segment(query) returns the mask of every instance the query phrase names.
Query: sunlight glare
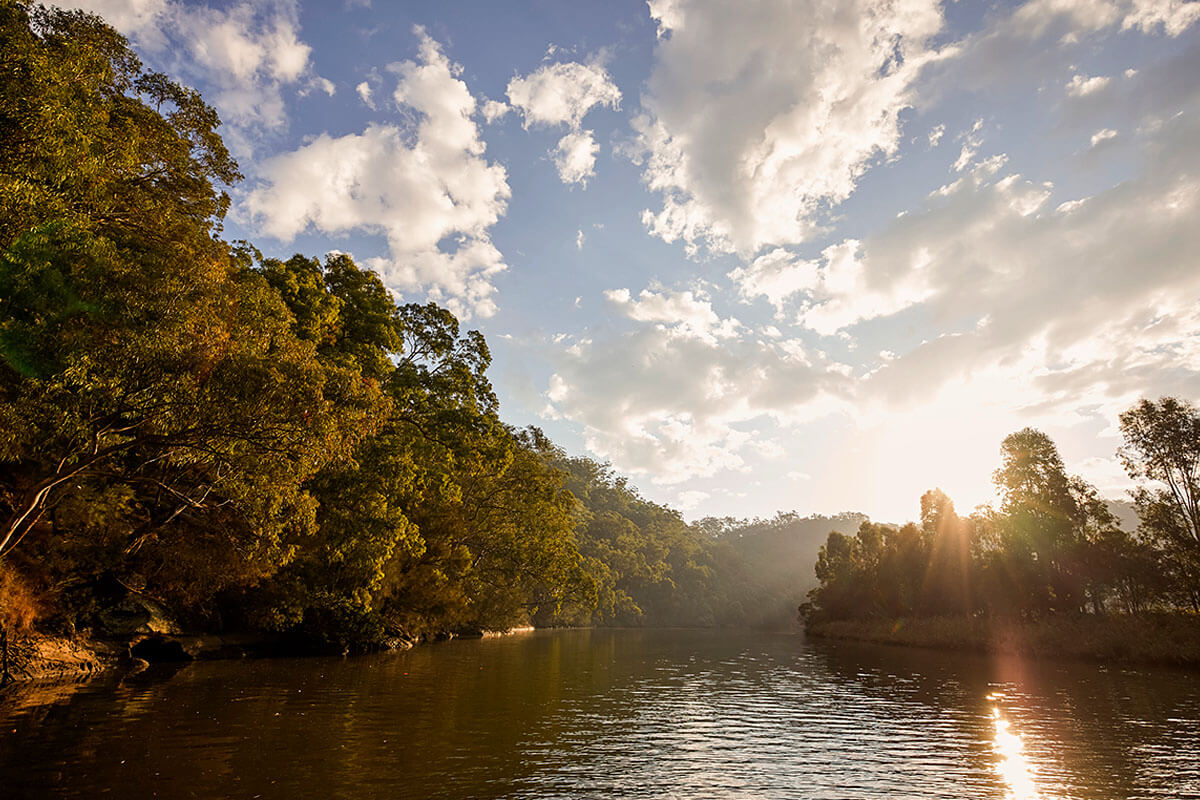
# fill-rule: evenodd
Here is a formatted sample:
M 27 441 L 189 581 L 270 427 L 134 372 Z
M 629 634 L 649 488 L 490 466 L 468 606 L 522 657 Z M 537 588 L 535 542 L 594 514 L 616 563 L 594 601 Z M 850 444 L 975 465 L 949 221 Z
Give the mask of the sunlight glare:
M 1000 758 L 996 768 L 1006 786 L 1006 798 L 1013 800 L 1036 800 L 1041 797 L 1033 780 L 1029 764 L 1023 752 L 1023 743 L 1021 737 L 1010 730 L 1010 722 L 1002 718 L 999 707 L 993 707 L 992 711 L 995 733 L 992 747 Z

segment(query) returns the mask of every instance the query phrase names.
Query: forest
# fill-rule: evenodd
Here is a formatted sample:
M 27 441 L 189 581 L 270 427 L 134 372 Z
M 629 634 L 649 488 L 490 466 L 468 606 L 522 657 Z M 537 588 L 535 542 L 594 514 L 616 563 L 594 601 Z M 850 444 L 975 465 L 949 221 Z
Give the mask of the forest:
M 1124 464 L 1144 485 L 1134 498 L 1142 525 L 1124 531 L 1094 488 L 1067 473 L 1053 441 L 1028 429 L 1006 438 L 997 479 L 1002 505 L 961 517 L 940 490 L 922 496 L 920 523 L 889 527 L 855 514 L 746 520 L 706 518 L 689 525 L 677 511 L 649 501 L 607 464 L 568 454 L 537 429 L 506 425 L 488 376 L 487 341 L 438 305 L 399 302 L 375 274 L 346 256 L 266 258 L 249 242 L 224 240 L 222 224 L 240 171 L 220 138 L 218 115 L 196 92 L 144 68 L 125 40 L 96 16 L 0 1 L 0 623 L 5 633 L 38 629 L 67 635 L 99 626 L 107 610 L 134 596 L 162 605 L 188 630 L 282 633 L 319 648 L 370 649 L 386 642 L 527 625 L 771 625 L 789 623 L 816 578 L 803 610 L 811 620 L 922 615 L 1038 615 L 1200 609 L 1200 414 L 1183 400 L 1144 401 L 1121 417 Z

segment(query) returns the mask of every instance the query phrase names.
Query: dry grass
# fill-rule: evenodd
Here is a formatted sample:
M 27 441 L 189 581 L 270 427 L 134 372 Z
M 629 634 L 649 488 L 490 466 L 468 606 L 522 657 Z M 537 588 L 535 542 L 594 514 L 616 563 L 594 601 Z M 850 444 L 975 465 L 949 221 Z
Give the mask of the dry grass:
M 23 632 L 29 630 L 39 614 L 39 605 L 35 594 L 30 587 L 12 567 L 0 562 L 0 626 L 11 632 Z
M 830 621 L 810 624 L 808 632 L 811 636 L 891 644 L 1042 657 L 1068 657 L 1114 663 L 1148 663 L 1200 667 L 1200 616 L 1189 614 L 1159 614 L 1142 616 L 1111 615 L 1102 617 L 1063 615 L 1035 621 L 1014 621 L 945 617 Z

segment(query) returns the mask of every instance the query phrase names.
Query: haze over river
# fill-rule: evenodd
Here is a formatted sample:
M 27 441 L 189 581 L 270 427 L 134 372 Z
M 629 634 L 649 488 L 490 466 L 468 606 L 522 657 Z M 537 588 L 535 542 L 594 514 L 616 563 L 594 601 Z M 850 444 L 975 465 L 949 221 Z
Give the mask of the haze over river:
M 53 704 L 0 712 L 0 797 L 74 797 L 453 798 L 645 797 L 662 798 L 1083 798 L 1200 797 L 1200 673 L 1162 669 L 1127 669 L 1068 662 L 1013 662 L 963 654 L 804 640 L 801 635 L 729 631 L 657 630 L 570 630 L 440 644 L 367 657 L 194 663 L 169 676 L 147 672 L 116 685 L 98 682 Z

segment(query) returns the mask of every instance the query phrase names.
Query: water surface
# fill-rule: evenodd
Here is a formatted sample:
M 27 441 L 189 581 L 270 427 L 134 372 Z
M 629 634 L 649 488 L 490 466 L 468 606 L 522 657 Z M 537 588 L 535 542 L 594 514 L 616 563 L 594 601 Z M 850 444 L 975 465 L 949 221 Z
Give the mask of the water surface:
M 118 684 L 94 684 L 53 704 L 0 713 L 0 797 L 33 797 L 494 798 L 1090 798 L 1200 797 L 1200 673 L 1159 669 L 1118 669 L 1078 663 L 998 661 L 981 656 L 805 640 L 801 635 L 687 630 L 580 630 L 455 642 L 366 657 L 196 663 L 170 676 L 143 674 Z

